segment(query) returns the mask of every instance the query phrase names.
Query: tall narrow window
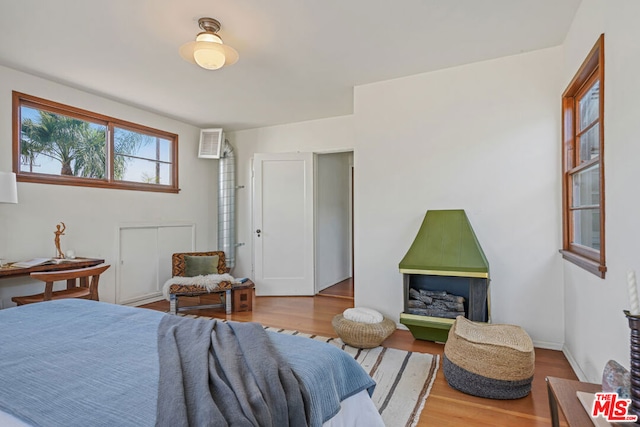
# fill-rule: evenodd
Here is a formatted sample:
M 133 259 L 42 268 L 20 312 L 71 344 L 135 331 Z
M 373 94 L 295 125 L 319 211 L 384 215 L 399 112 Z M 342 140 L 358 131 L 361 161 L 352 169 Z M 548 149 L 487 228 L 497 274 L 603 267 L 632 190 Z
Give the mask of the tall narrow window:
M 162 192 L 178 192 L 177 150 L 178 136 L 170 133 L 24 94 L 13 92 L 14 136 L 14 169 L 20 181 L 56 184 L 127 189 Z
M 563 248 L 561 252 L 564 258 L 603 278 L 606 271 L 605 257 L 604 196 L 604 164 L 603 157 L 604 149 L 604 35 L 601 35 L 594 47 L 563 94 Z

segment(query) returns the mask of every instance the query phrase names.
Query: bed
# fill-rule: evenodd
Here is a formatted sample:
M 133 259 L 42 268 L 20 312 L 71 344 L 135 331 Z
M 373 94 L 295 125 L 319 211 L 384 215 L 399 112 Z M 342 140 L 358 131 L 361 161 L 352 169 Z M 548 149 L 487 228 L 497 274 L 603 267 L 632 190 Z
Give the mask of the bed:
M 279 381 L 290 386 L 292 377 L 297 381 L 298 388 L 288 386 L 286 398 L 263 396 L 259 399 L 267 415 L 278 412 L 283 400 L 289 404 L 289 420 L 298 395 L 302 396 L 302 404 L 308 425 L 332 427 L 355 425 L 384 426 L 370 397 L 376 384 L 348 354 L 330 345 L 306 338 L 264 331 L 258 324 L 231 322 L 225 323 L 170 315 L 155 311 L 86 300 L 66 299 L 0 310 L 0 426 L 123 426 L 201 425 L 202 421 L 187 421 L 180 411 L 202 417 L 201 407 L 190 404 L 202 394 L 189 401 L 188 394 L 196 394 L 187 374 L 204 357 L 211 366 L 222 367 L 224 384 L 214 387 L 211 373 L 204 379 L 207 390 L 224 390 L 249 376 L 261 377 L 261 370 L 272 373 L 271 358 L 279 363 L 275 377 L 266 376 L 270 385 Z M 234 387 L 231 393 L 210 393 L 214 398 L 247 395 L 246 399 L 238 397 L 236 403 L 223 405 L 222 414 L 235 425 L 255 425 L 250 419 L 255 415 L 260 425 L 269 425 L 262 412 L 247 413 L 246 407 L 255 408 L 255 389 L 237 391 Z M 193 333 L 209 334 L 220 342 L 211 346 L 214 350 L 203 357 L 191 343 L 201 343 L 200 347 L 207 347 L 200 338 L 194 339 Z M 235 405 L 245 411 L 240 423 L 232 409 Z M 228 366 L 236 366 L 239 372 L 233 373 Z M 237 362 L 247 356 L 246 364 Z M 299 425 L 298 421 L 289 421 L 290 425 Z

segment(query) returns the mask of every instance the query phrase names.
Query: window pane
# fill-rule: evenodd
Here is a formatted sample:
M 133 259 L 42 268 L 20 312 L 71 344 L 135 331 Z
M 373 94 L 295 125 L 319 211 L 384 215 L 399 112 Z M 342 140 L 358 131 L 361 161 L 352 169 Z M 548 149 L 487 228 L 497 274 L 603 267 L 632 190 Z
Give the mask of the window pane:
M 599 205 L 600 195 L 600 188 L 599 165 L 597 164 L 577 173 L 572 176 L 573 186 L 573 194 L 572 207 Z
M 586 209 L 573 212 L 573 229 L 574 243 L 589 247 L 600 251 L 600 209 Z
M 124 169 L 120 169 L 120 176 L 116 178 L 119 180 L 132 182 L 154 184 L 167 185 L 171 185 L 171 165 L 167 163 L 162 163 L 149 160 L 141 159 L 119 155 L 115 155 L 115 165 L 125 165 Z
M 599 124 L 596 124 L 581 136 L 579 138 L 580 162 L 584 162 L 593 159 L 599 155 Z
M 602 34 L 563 93 L 562 98 L 562 114 L 563 120 L 561 144 L 563 155 L 562 203 L 563 219 L 562 254 L 564 259 L 604 279 L 607 270 L 605 256 L 605 189 L 603 179 L 604 168 L 603 149 L 606 138 L 603 134 L 605 114 L 604 96 L 604 34 Z
M 29 95 L 13 91 L 12 96 L 13 115 L 18 119 L 14 122 L 13 161 L 17 166 L 18 180 L 42 184 L 60 184 L 89 187 L 113 188 L 172 193 L 178 193 L 177 154 L 178 135 L 121 120 Z M 159 185 L 140 186 L 140 182 L 158 183 Z M 67 176 L 74 179 L 60 179 Z
M 579 101 L 579 106 L 580 122 L 579 131 L 583 130 L 589 125 L 598 119 L 599 113 L 599 81 L 596 81 L 593 85 Z
M 166 139 L 116 127 L 114 131 L 114 179 L 118 180 L 166 185 L 171 185 L 171 176 L 169 172 L 171 168 L 172 141 Z
M 30 107 L 21 106 L 20 171 L 56 175 L 104 179 L 106 167 L 106 126 Z

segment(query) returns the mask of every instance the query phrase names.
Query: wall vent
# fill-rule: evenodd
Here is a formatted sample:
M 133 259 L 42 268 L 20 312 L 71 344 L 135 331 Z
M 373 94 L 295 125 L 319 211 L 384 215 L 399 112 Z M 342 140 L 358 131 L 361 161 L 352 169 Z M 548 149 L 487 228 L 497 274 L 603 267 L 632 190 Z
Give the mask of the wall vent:
M 212 128 L 210 129 L 202 129 L 200 135 L 200 139 L 198 156 L 199 158 L 220 159 L 222 150 L 223 140 L 223 128 Z

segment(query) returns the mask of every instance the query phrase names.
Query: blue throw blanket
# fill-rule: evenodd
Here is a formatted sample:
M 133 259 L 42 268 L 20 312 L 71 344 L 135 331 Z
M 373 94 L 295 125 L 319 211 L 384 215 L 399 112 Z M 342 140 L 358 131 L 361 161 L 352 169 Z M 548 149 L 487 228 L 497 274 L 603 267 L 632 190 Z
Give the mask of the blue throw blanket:
M 308 426 L 306 389 L 302 386 L 289 366 L 274 348 L 262 326 L 256 323 L 220 322 L 215 320 L 193 319 L 174 316 L 165 316 L 160 323 L 158 334 L 158 345 L 160 365 L 160 378 L 156 427 L 221 427 L 226 426 L 299 427 Z
M 34 426 L 133 427 L 154 426 L 156 421 L 159 371 L 157 336 L 158 326 L 165 313 L 85 300 L 60 300 L 0 310 L 0 409 Z M 375 383 L 349 355 L 334 347 L 305 338 L 273 333 L 268 335 L 271 341 L 301 380 L 309 393 L 311 426 L 318 426 L 338 412 L 340 401 L 365 389 L 372 393 Z
M 341 401 L 364 390 L 368 391 L 370 397 L 373 393 L 376 383 L 363 369 L 355 359 L 335 346 L 307 338 L 272 332 L 268 332 L 272 342 L 280 352 L 296 374 L 307 388 L 309 395 L 311 411 L 310 426 L 318 427 L 339 412 Z

